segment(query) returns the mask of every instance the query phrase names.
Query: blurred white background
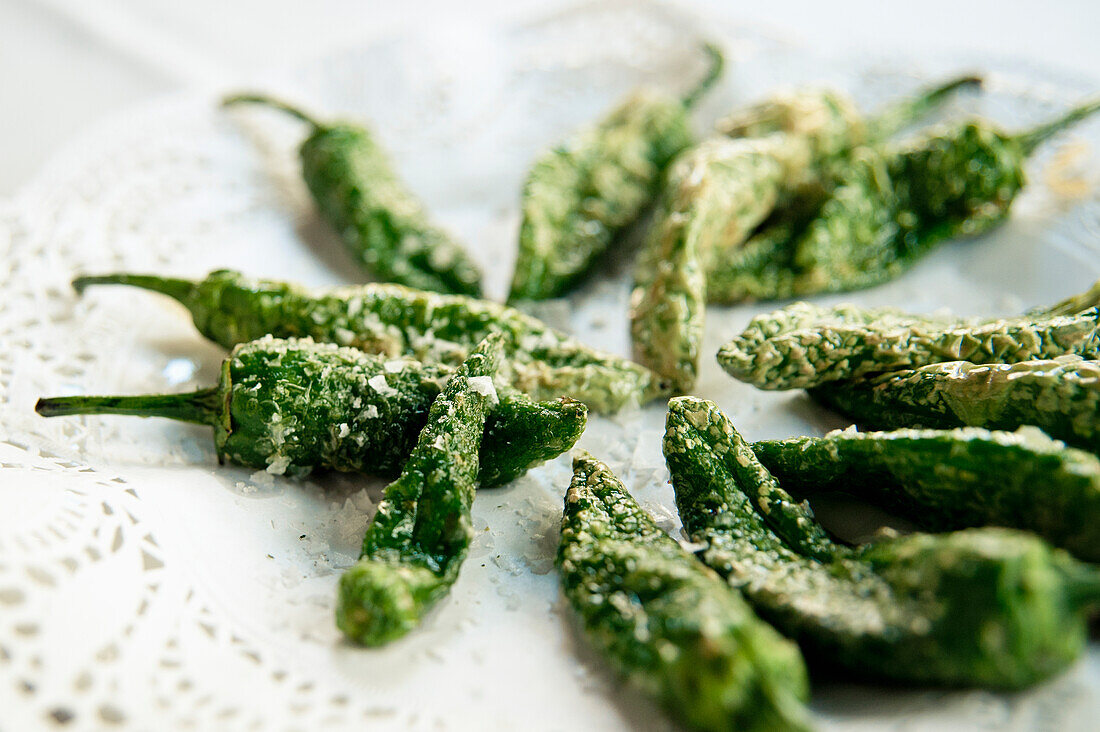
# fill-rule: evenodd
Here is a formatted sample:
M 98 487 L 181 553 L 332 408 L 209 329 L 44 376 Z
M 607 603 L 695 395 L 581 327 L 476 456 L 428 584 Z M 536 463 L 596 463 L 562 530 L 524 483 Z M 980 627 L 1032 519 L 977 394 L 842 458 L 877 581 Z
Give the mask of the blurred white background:
M 571 6 L 576 0 L 467 0 L 461 3 L 443 1 L 323 0 L 308 2 L 279 0 L 1 0 L 0 7 L 0 155 L 0 196 L 14 193 L 49 158 L 51 151 L 82 129 L 113 112 L 190 85 L 223 85 L 261 69 L 303 61 L 331 49 L 418 26 L 480 23 L 503 18 L 522 18 Z M 924 0 L 916 4 L 876 0 L 772 0 L 752 3 L 721 0 L 675 0 L 674 4 L 762 27 L 827 54 L 850 55 L 865 52 L 880 57 L 895 48 L 910 57 L 947 52 L 1013 56 L 1100 80 L 1100 4 L 1094 0 L 1049 0 L 1045 2 L 998 0 Z

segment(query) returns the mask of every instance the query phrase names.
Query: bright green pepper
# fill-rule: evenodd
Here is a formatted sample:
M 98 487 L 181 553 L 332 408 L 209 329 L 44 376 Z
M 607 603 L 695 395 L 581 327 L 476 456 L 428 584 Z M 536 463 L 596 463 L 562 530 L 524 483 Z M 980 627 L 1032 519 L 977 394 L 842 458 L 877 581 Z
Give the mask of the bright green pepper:
M 425 425 L 400 476 L 388 486 L 365 535 L 360 558 L 340 579 L 336 618 L 338 627 L 350 638 L 365 645 L 380 646 L 397 639 L 419 625 L 424 614 L 447 593 L 456 580 L 474 534 L 470 512 L 475 493 L 482 435 L 492 399 L 484 384 L 490 384 L 502 352 L 502 338 L 494 333 L 477 346 L 432 405 Z
M 279 474 L 301 475 L 318 468 L 369 473 L 385 477 L 395 476 L 405 463 L 427 418 L 429 407 L 455 372 L 452 367 L 425 365 L 409 360 L 385 360 L 354 349 L 303 341 L 280 341 L 269 337 L 236 347 L 223 364 L 219 386 L 185 394 L 102 397 L 74 396 L 39 400 L 36 410 L 44 416 L 105 413 L 164 417 L 213 426 L 219 459 Z M 487 420 L 482 447 L 479 480 L 485 486 L 501 485 L 571 448 L 585 428 L 587 411 L 582 404 L 566 399 L 535 404 L 521 394 L 502 391 Z
M 805 496 L 831 491 L 845 492 L 888 507 L 913 520 L 920 527 L 938 531 L 993 525 L 1030 531 L 1088 561 L 1100 562 L 1100 460 L 1090 453 L 1067 447 L 1033 427 L 1024 427 L 1014 433 L 976 428 L 876 432 L 834 431 L 824 436 L 762 441 L 751 445 L 757 458 L 786 490 Z
M 347 122 L 322 123 L 297 108 L 265 95 L 241 94 L 227 97 L 222 104 L 258 103 L 283 111 L 308 124 L 312 130 L 299 149 L 305 180 L 322 215 L 339 233 L 357 262 L 370 274 L 385 280 L 421 289 L 480 297 L 480 272 L 465 250 L 446 232 L 431 222 L 422 205 L 393 171 L 390 160 L 365 127 Z
M 740 590 L 761 615 L 800 643 L 816 660 L 873 680 L 892 679 L 931 684 L 1023 688 L 1061 671 L 1081 655 L 1087 640 L 1087 616 L 1100 605 L 1100 569 L 1077 561 L 1029 534 L 998 528 L 971 529 L 950 534 L 889 537 L 855 549 L 829 542 L 807 506 L 793 501 L 713 403 L 689 397 L 671 400 L 664 446 L 681 519 L 692 540 L 705 545 L 699 557 Z
M 587 637 L 630 682 L 662 703 L 677 719 L 699 730 L 808 730 L 806 671 L 796 647 L 755 616 L 742 598 L 659 528 L 606 466 L 584 451 L 574 458 L 574 476 L 566 498 L 557 562 L 565 594 L 582 621 Z
M 315 292 L 284 282 L 250 279 L 233 271 L 221 270 L 200 281 L 142 275 L 122 274 L 78 278 L 73 282 L 78 292 L 94 284 L 125 284 L 156 291 L 174 298 L 189 309 L 201 334 L 227 348 L 269 334 L 282 338 L 300 337 L 352 346 L 391 357 L 410 356 L 426 362 L 460 363 L 472 347 L 492 331 L 503 333 L 507 360 L 501 367 L 501 380 L 537 399 L 572 397 L 601 412 L 612 412 L 667 395 L 670 387 L 654 373 L 632 361 L 595 350 L 511 307 L 467 297 L 424 292 L 389 284 L 373 284 L 336 288 Z
M 690 108 L 720 77 L 724 59 L 716 47 L 707 45 L 711 69 L 684 99 L 648 90 L 633 93 L 595 126 L 579 132 L 562 144 L 543 154 L 535 163 L 524 185 L 519 246 L 509 301 L 538 300 L 559 296 L 574 287 L 625 228 L 635 221 L 654 198 L 663 172 L 675 155 L 693 142 L 689 116 Z
M 1011 364 L 977 364 L 966 361 L 951 361 L 851 380 L 830 382 L 811 389 L 810 394 L 814 399 L 854 420 L 862 426 L 876 429 L 909 428 L 944 428 L 972 426 L 1009 431 L 1023 425 L 1035 425 L 1053 437 L 1100 454 L 1100 362 L 1083 360 L 1076 356 L 1064 356 L 1053 359 L 1024 361 Z

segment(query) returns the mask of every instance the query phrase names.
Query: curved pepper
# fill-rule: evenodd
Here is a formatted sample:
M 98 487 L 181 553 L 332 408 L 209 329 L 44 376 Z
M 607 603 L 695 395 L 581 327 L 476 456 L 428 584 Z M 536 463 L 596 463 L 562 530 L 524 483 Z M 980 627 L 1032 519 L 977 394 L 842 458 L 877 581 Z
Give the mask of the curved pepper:
M 755 442 L 751 448 L 760 462 L 787 490 L 806 497 L 832 491 L 848 493 L 899 512 L 925 529 L 940 531 L 991 525 L 1028 530 L 1088 561 L 1100 562 L 1100 460 L 1090 453 L 1067 447 L 1033 427 L 1024 427 L 1015 432 L 991 431 L 979 428 L 908 430 L 881 432 L 833 431 L 823 437 L 803 437 Z
M 656 525 L 608 468 L 584 451 L 574 457 L 574 476 L 566 497 L 557 562 L 564 592 L 583 623 L 586 636 L 631 683 L 653 697 L 689 727 L 702 730 L 808 730 L 806 671 L 797 648 L 754 615 L 743 599 Z
M 419 624 L 424 614 L 447 593 L 457 578 L 474 532 L 470 512 L 475 493 L 482 435 L 492 396 L 478 385 L 484 381 L 491 382 L 502 353 L 502 339 L 494 333 L 477 346 L 431 405 L 426 423 L 399 478 L 387 486 L 376 513 L 366 531 L 359 560 L 340 577 L 336 623 L 348 637 L 364 645 L 381 646 L 404 635 Z
M 1030 534 L 997 528 L 970 529 L 949 534 L 892 536 L 855 549 L 829 543 L 807 507 L 793 501 L 713 403 L 684 396 L 671 401 L 664 446 L 681 518 L 692 540 L 705 545 L 698 556 L 742 592 L 758 612 L 820 662 L 872 680 L 892 679 L 939 685 L 1023 688 L 1060 672 L 1080 656 L 1086 644 L 1088 613 L 1100 607 L 1100 569 L 1077 561 Z
M 716 46 L 705 46 L 711 65 L 705 77 L 683 99 L 649 90 L 635 92 L 594 126 L 581 131 L 536 160 L 524 185 L 519 246 L 509 301 L 545 299 L 565 294 L 585 275 L 622 230 L 635 221 L 655 197 L 662 173 L 675 155 L 693 142 L 688 113 L 692 106 L 720 77 L 724 61 Z
M 873 374 L 920 367 L 949 360 L 1007 364 L 1071 355 L 1089 359 L 1100 358 L 1100 290 L 1096 287 L 1047 309 L 1013 317 L 983 321 L 912 315 L 888 308 L 867 309 L 846 303 L 827 309 L 802 302 L 753 318 L 743 332 L 720 349 L 717 357 L 721 366 L 734 377 L 765 389 L 809 388 L 833 381 L 858 379 Z M 1083 308 L 1069 313 L 1071 307 Z
M 266 95 L 249 93 L 230 96 L 222 101 L 225 106 L 247 103 L 261 104 L 287 113 L 310 126 L 311 132 L 299 149 L 305 181 L 322 215 L 339 233 L 352 254 L 367 273 L 383 280 L 432 291 L 479 296 L 481 275 L 476 265 L 463 248 L 449 234 L 432 223 L 422 205 L 393 171 L 390 160 L 365 127 L 347 122 L 323 123 L 297 108 Z

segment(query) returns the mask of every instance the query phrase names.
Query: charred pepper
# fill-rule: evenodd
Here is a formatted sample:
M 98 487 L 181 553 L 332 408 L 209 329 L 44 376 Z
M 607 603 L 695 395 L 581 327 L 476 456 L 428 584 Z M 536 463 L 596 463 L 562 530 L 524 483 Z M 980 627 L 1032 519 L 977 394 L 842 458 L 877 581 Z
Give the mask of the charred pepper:
M 1065 446 L 1032 426 L 1014 432 L 990 431 L 979 428 L 878 432 L 834 431 L 822 437 L 803 437 L 752 443 L 753 453 L 785 490 L 805 496 L 831 491 L 848 493 L 895 510 L 925 529 L 941 531 L 990 525 L 1028 530 L 1087 561 L 1100 562 L 1100 460 L 1090 453 Z
M 349 286 L 315 292 L 284 282 L 250 279 L 232 271 L 220 270 L 199 281 L 143 275 L 121 274 L 78 278 L 73 282 L 78 292 L 94 284 L 125 284 L 163 293 L 179 301 L 189 310 L 200 333 L 227 348 L 269 334 L 282 338 L 310 337 L 317 341 L 333 342 L 392 357 L 410 356 L 426 362 L 460 363 L 472 347 L 492 331 L 503 333 L 507 359 L 501 366 L 501 380 L 539 400 L 570 396 L 601 412 L 612 412 L 666 395 L 669 387 L 656 374 L 632 361 L 595 350 L 525 314 L 504 305 L 462 296 L 431 293 L 389 284 Z
M 1053 359 L 1024 361 L 1012 364 L 977 364 L 966 361 L 952 361 L 852 380 L 830 382 L 811 389 L 810 394 L 814 399 L 852 419 L 862 426 L 874 429 L 911 428 L 944 428 L 972 426 L 1009 431 L 1023 425 L 1034 425 L 1053 437 L 1100 454 L 1100 361 L 1087 361 L 1075 356 L 1064 356 Z
M 855 549 L 822 541 L 823 532 L 807 506 L 793 502 L 713 403 L 685 396 L 671 401 L 664 446 L 681 519 L 692 540 L 706 545 L 699 557 L 741 591 L 759 613 L 800 644 L 814 659 L 870 679 L 893 679 L 940 685 L 1023 688 L 1059 672 L 1079 657 L 1087 641 L 1087 613 L 1100 605 L 1100 571 L 1026 533 L 997 528 L 973 529 L 940 535 L 918 534 L 885 538 Z M 775 503 L 788 507 L 787 518 L 798 515 L 798 521 L 776 522 Z
M 336 229 L 359 264 L 370 274 L 383 280 L 432 291 L 480 296 L 480 272 L 466 251 L 446 232 L 431 222 L 421 203 L 394 172 L 389 158 L 365 127 L 348 122 L 323 123 L 290 104 L 262 94 L 239 94 L 225 98 L 223 105 L 257 103 L 283 111 L 310 126 L 311 132 L 299 149 L 304 179 L 323 217 Z
M 574 457 L 574 474 L 566 499 L 557 561 L 564 592 L 581 619 L 587 637 L 628 681 L 653 697 L 689 727 L 702 730 L 808 730 L 808 712 L 803 705 L 809 693 L 806 672 L 797 648 L 756 616 L 742 598 L 658 527 L 608 468 L 584 451 Z
M 635 221 L 656 195 L 661 175 L 674 156 L 694 141 L 688 114 L 691 107 L 719 78 L 724 61 L 718 48 L 707 45 L 710 67 L 706 75 L 684 99 L 649 90 L 634 92 L 595 126 L 579 132 L 562 144 L 542 155 L 535 163 L 524 185 L 519 249 L 509 300 L 539 300 L 563 295 L 581 279 L 622 230 Z
M 1014 317 L 982 321 L 911 315 L 892 309 L 865 309 L 848 303 L 825 309 L 802 301 L 753 319 L 739 336 L 723 346 L 717 355 L 720 365 L 734 377 L 765 389 L 808 388 L 832 381 L 857 379 L 871 374 L 913 368 L 949 360 L 1008 364 L 1074 354 L 1090 360 L 1100 356 L 1100 291 L 1097 287 L 1050 308 Z M 1066 312 L 1075 306 L 1083 309 Z
M 364 538 L 360 559 L 340 579 L 336 617 L 337 625 L 348 637 L 364 645 L 379 646 L 403 636 L 418 625 L 426 612 L 447 593 L 457 578 L 473 535 L 471 513 L 479 467 L 479 452 L 484 426 L 491 404 L 491 382 L 502 353 L 502 338 L 493 333 L 475 348 L 431 406 L 426 423 L 400 476 L 387 488 Z
M 301 475 L 317 468 L 395 476 L 405 463 L 428 416 L 429 407 L 453 375 L 453 367 L 426 365 L 407 359 L 388 360 L 353 349 L 308 341 L 265 339 L 237 346 L 224 362 L 218 386 L 184 394 L 100 397 L 76 396 L 40 399 L 35 410 L 46 417 L 79 414 L 117 414 L 164 417 L 213 426 L 218 459 L 280 474 Z M 502 390 L 487 419 L 481 449 L 479 481 L 487 487 L 503 484 L 571 448 L 585 428 L 587 411 L 582 404 L 566 399 L 538 404 L 517 393 Z M 486 381 L 483 388 L 495 394 L 492 384 Z

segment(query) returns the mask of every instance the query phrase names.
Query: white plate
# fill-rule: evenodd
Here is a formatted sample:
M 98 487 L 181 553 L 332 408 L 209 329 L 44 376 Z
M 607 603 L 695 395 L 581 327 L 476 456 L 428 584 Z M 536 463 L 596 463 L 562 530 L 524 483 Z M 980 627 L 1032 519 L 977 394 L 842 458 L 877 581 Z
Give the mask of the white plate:
M 481 493 L 473 509 L 478 535 L 455 591 L 416 633 L 382 651 L 367 651 L 343 643 L 332 619 L 335 580 L 355 555 L 379 481 L 329 475 L 298 483 L 216 464 L 208 429 L 118 417 L 42 420 L 31 409 L 38 395 L 183 391 L 214 382 L 222 352 L 197 337 L 180 308 L 160 297 L 122 288 L 97 288 L 78 301 L 67 286 L 74 273 L 123 269 L 192 276 L 223 266 L 318 285 L 356 280 L 350 260 L 315 214 L 295 170 L 300 127 L 260 111 L 228 114 L 216 108 L 217 89 L 168 97 L 115 118 L 66 148 L 31 186 L 0 208 L 2 260 L 0 311 L 0 464 L 0 721 L 6 729 L 34 729 L 62 719 L 79 728 L 328 729 L 482 728 L 487 729 L 659 729 L 670 723 L 644 700 L 626 692 L 576 636 L 551 566 L 569 463 L 564 457 L 503 489 Z M 698 111 L 701 130 L 720 112 L 781 85 L 822 81 L 850 88 L 867 107 L 962 68 L 978 68 L 989 76 L 985 95 L 959 98 L 944 114 L 980 113 L 1013 127 L 1050 116 L 1097 87 L 1007 60 L 927 59 L 824 59 L 758 32 L 678 15 L 659 5 L 607 1 L 517 27 L 448 29 L 435 35 L 403 37 L 331 55 L 305 68 L 279 71 L 247 81 L 300 100 L 318 112 L 367 118 L 437 217 L 466 240 L 485 267 L 491 295 L 503 294 L 512 265 L 520 183 L 532 156 L 642 82 L 683 89 L 703 65 L 696 52 L 701 27 L 728 48 L 731 73 Z M 1011 221 L 989 236 L 945 246 L 896 283 L 838 299 L 971 314 L 1010 312 L 1082 289 L 1100 274 L 1095 163 L 1100 127 L 1095 121 L 1062 137 L 1028 166 L 1033 183 L 1017 201 Z M 1054 681 L 1019 695 L 875 688 L 818 681 L 813 703 L 823 729 L 1091 728 L 1100 710 L 1100 654 L 1094 644 L 1087 659 Z M 581 444 L 609 463 L 671 532 L 678 530 L 660 450 L 663 404 L 613 419 L 593 418 Z M 797 394 L 767 394 L 732 381 L 707 357 L 697 392 L 720 403 L 751 439 L 819 432 L 841 424 Z M 627 256 L 576 295 L 539 311 L 589 342 L 626 354 Z M 769 305 L 709 311 L 707 353 Z M 1085 192 L 1074 199 L 1051 180 L 1083 175 Z

